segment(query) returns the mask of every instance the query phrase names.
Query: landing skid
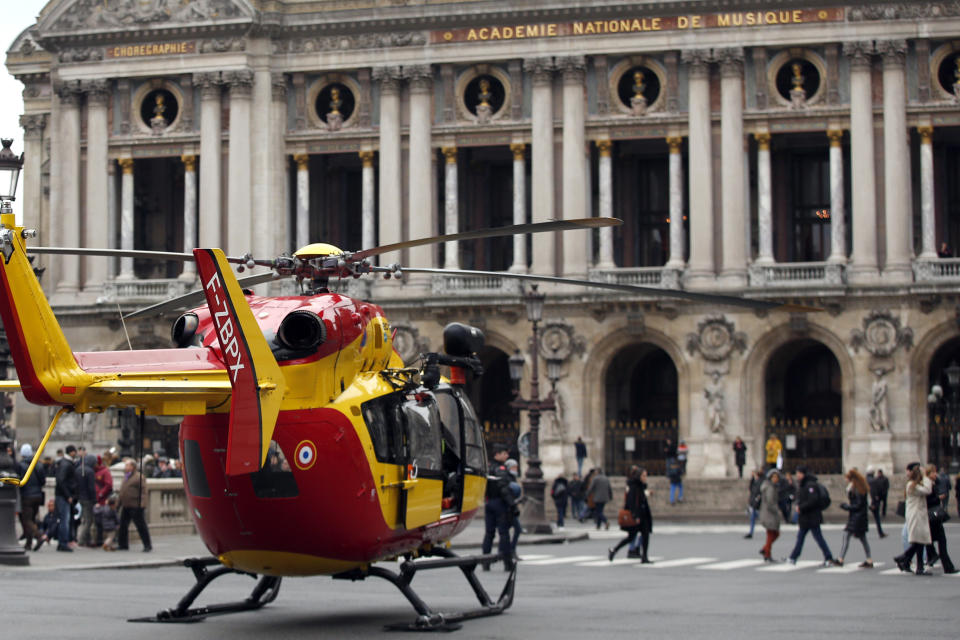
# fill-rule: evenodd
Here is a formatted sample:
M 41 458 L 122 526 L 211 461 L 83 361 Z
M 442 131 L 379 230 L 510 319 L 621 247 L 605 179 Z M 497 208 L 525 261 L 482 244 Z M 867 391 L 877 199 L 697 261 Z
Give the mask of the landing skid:
M 510 570 L 507 580 L 498 600 L 494 603 L 474 572 L 478 564 L 498 562 L 505 559 L 499 554 L 460 557 L 446 549 L 435 548 L 429 554 L 440 558 L 415 561 L 409 559 L 402 563 L 398 572 L 374 566 L 334 575 L 334 579 L 363 580 L 369 577 L 380 577 L 390 582 L 400 590 L 419 615 L 413 623 L 388 625 L 386 629 L 395 630 L 426 631 L 451 631 L 461 628 L 460 621 L 501 614 L 512 605 L 516 580 L 517 564 L 513 558 L 508 559 Z M 473 590 L 480 604 L 480 608 L 464 612 L 442 613 L 431 610 L 410 585 L 418 570 L 459 567 Z
M 163 622 L 168 623 L 201 621 L 209 616 L 233 613 L 258 609 L 272 601 L 277 597 L 281 581 L 281 577 L 261 576 L 251 593 L 244 601 L 209 605 L 192 609 L 190 606 L 203 590 L 216 578 L 229 574 L 248 575 L 256 579 L 256 574 L 239 571 L 223 566 L 211 570 L 207 568 L 221 563 L 217 559 L 212 558 L 192 558 L 184 561 L 184 565 L 192 570 L 197 582 L 180 601 L 175 608 L 159 611 L 155 616 L 129 619 L 128 622 Z

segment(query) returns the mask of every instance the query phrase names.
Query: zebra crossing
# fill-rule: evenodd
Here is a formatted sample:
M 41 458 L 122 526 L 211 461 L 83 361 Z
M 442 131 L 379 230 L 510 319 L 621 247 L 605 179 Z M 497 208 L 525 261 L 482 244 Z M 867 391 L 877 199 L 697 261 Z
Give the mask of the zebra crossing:
M 560 566 L 570 566 L 592 568 L 614 568 L 631 567 L 647 571 L 657 571 L 682 568 L 717 572 L 747 570 L 769 573 L 787 573 L 799 571 L 813 571 L 820 574 L 831 575 L 846 575 L 864 572 L 887 576 L 894 575 L 909 575 L 896 568 L 885 568 L 889 563 L 875 561 L 873 570 L 858 568 L 859 562 L 852 562 L 840 567 L 824 567 L 822 561 L 812 560 L 800 560 L 795 564 L 780 562 L 773 564 L 765 563 L 761 558 L 743 558 L 728 560 L 707 556 L 696 556 L 673 558 L 668 558 L 661 556 L 651 556 L 652 564 L 642 564 L 639 559 L 619 557 L 610 562 L 606 556 L 590 555 L 573 555 L 567 556 L 548 554 L 528 554 L 524 553 L 520 556 L 521 570 L 527 567 Z M 944 577 L 959 578 L 960 574 L 953 574 Z M 939 569 L 934 569 L 934 573 L 940 573 Z

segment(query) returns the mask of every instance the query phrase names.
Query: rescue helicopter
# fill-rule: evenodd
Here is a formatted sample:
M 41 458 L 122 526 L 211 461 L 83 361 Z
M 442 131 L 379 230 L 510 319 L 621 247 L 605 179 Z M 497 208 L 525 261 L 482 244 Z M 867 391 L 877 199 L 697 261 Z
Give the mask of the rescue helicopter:
M 0 213 L 0 312 L 19 380 L 0 383 L 5 391 L 19 389 L 30 403 L 59 407 L 23 479 L 3 479 L 12 485 L 26 482 L 61 417 L 67 412 L 98 413 L 114 407 L 134 407 L 142 425 L 145 415 L 179 419 L 179 445 L 189 509 L 198 532 L 212 556 L 185 561 L 197 581 L 176 606 L 139 621 L 180 622 L 259 608 L 277 598 L 282 577 L 324 575 L 346 580 L 387 579 L 399 589 L 418 613 L 408 629 L 452 629 L 465 619 L 500 614 L 512 605 L 517 573 L 516 563 L 497 554 L 458 556 L 445 543 L 465 529 L 483 507 L 487 465 L 482 429 L 463 387 L 467 370 L 479 376 L 483 333 L 459 322 L 445 327 L 442 352 L 422 354 L 420 368 L 406 367 L 394 349 L 390 322 L 380 306 L 328 290 L 329 280 L 376 275 L 397 279 L 405 273 L 447 273 L 451 270 L 374 265 L 372 257 L 410 247 L 451 241 L 531 233 L 579 230 L 622 224 L 613 218 L 592 218 L 517 225 L 409 241 L 351 252 L 321 242 L 278 258 L 228 257 L 218 248 L 202 248 L 183 254 L 82 248 L 26 247 L 35 232 L 16 225 L 13 213 Z M 73 352 L 31 266 L 30 255 L 47 253 L 195 260 L 201 290 L 145 311 L 154 313 L 191 304 L 199 305 L 179 316 L 171 330 L 173 348 L 126 351 Z M 429 607 L 410 586 L 418 571 L 459 567 L 479 601 L 478 609 L 440 613 Z M 779 302 L 501 272 L 500 276 L 598 287 L 764 309 L 784 306 Z M 256 577 L 256 586 L 244 601 L 192 607 L 196 598 L 213 580 L 234 572 Z M 500 595 L 492 599 L 474 573 L 478 563 L 506 562 L 510 571 Z M 259 296 L 242 287 L 282 277 L 296 278 L 301 294 L 277 297 Z M 237 280 L 230 265 L 242 270 L 261 267 L 270 272 Z M 397 572 L 377 563 L 400 560 Z M 453 271 L 465 275 L 488 275 L 483 271 Z M 450 366 L 450 376 L 442 377 L 440 366 Z

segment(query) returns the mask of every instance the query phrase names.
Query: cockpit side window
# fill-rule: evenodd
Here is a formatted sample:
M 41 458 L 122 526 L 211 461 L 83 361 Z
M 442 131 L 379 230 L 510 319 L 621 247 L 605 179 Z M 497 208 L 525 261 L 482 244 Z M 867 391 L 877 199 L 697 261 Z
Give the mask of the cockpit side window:
M 402 464 L 405 456 L 404 448 L 403 427 L 404 420 L 401 405 L 403 398 L 402 394 L 395 393 L 368 401 L 361 405 L 362 413 L 369 432 L 377 460 L 381 462 L 393 464 Z
M 434 393 L 441 421 L 441 431 L 443 439 L 444 455 L 451 453 L 455 454 L 458 459 L 463 455 L 461 447 L 461 431 L 460 408 L 458 403 L 450 393 L 438 390 Z
M 485 444 L 479 422 L 471 404 L 458 389 L 455 393 L 460 405 L 463 417 L 465 460 L 468 471 L 475 473 L 485 474 L 487 468 Z
M 437 405 L 428 396 L 421 399 L 411 398 L 402 405 L 409 439 L 409 456 L 421 472 L 425 470 L 438 471 L 442 470 L 440 440 L 440 416 L 437 410 Z
M 276 441 L 271 441 L 266 463 L 262 469 L 250 475 L 256 497 L 261 498 L 289 498 L 298 496 L 298 487 L 289 463 L 283 451 Z

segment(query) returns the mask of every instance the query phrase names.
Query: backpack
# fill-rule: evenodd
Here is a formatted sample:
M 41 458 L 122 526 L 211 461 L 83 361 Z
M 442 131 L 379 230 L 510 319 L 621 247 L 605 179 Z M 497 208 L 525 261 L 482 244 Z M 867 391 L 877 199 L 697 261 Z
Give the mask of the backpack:
M 750 506 L 755 510 L 759 510 L 761 506 L 762 500 L 762 495 L 759 491 L 751 497 Z
M 816 483 L 817 495 L 817 508 L 822 511 L 827 509 L 831 504 L 831 499 L 828 491 L 825 486 L 819 483 Z

